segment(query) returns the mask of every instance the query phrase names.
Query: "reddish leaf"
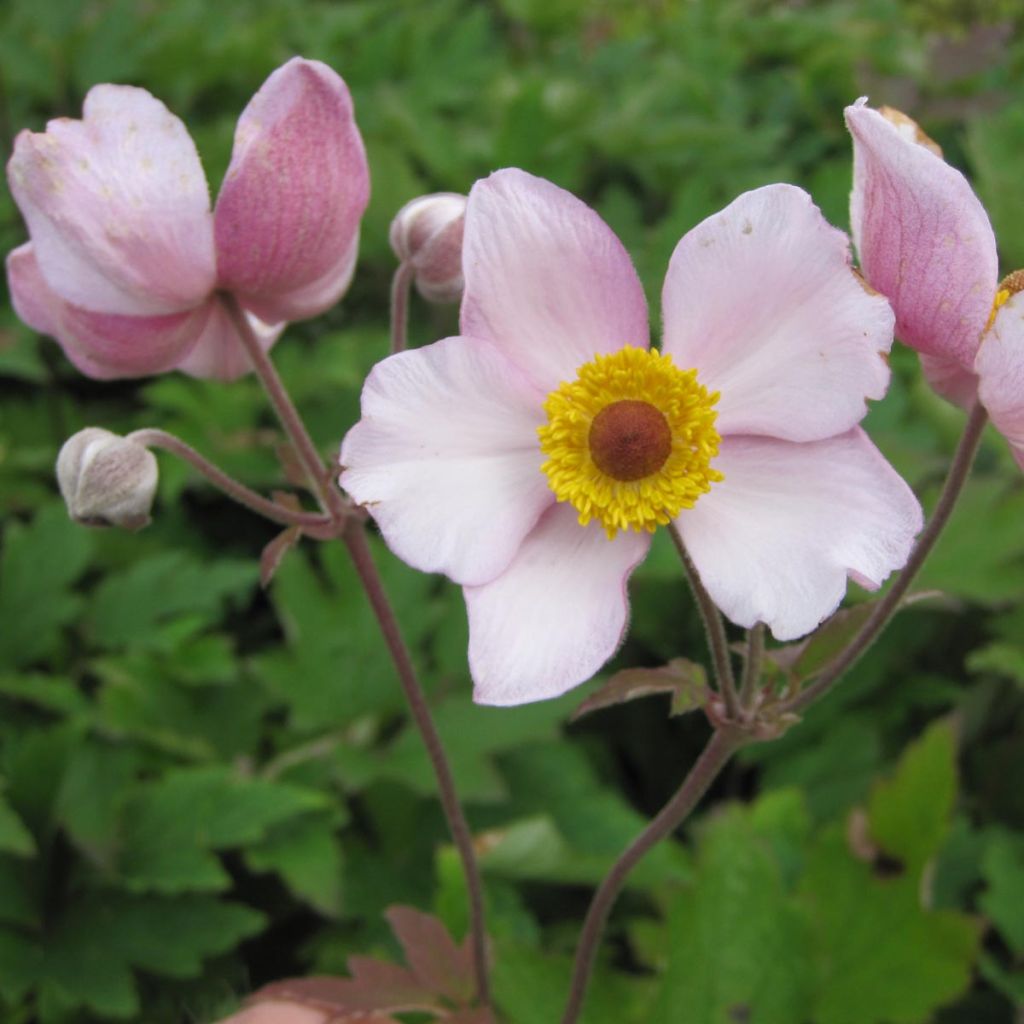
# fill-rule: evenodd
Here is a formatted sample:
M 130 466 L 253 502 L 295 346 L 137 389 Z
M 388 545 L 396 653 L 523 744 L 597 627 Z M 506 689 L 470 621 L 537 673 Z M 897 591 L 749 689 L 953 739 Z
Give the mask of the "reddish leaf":
M 492 1011 L 486 1008 L 473 1008 L 458 1011 L 445 1018 L 445 1024 L 497 1024 L 496 1019 Z
M 418 981 L 428 990 L 453 1001 L 456 1005 L 465 1006 L 472 1000 L 475 988 L 471 956 L 468 943 L 459 948 L 438 919 L 409 907 L 393 906 L 388 909 L 386 914 L 396 937 L 401 944 L 407 961 Z
M 605 684 L 585 699 L 572 716 L 572 722 L 593 711 L 621 704 L 642 697 L 666 693 L 672 695 L 671 714 L 678 715 L 704 706 L 709 694 L 704 667 L 681 657 L 657 668 L 641 668 L 627 669 L 614 674 Z
M 296 525 L 287 528 L 280 533 L 264 547 L 260 559 L 260 579 L 263 589 L 268 586 L 287 552 L 296 545 L 302 536 L 302 529 Z

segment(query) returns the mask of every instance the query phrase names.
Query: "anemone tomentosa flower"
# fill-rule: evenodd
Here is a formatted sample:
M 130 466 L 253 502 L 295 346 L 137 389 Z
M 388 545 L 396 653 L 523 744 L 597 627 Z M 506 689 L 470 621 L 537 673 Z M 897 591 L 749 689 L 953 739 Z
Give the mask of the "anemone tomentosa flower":
M 347 287 L 355 266 L 360 219 L 368 201 L 370 175 L 346 83 L 324 63 L 294 58 L 271 74 L 238 119 L 231 161 L 214 212 L 197 151 L 182 122 L 144 88 L 100 84 L 86 94 L 82 120 L 57 119 L 43 133 L 21 132 L 7 170 L 11 191 L 28 225 L 31 241 L 7 255 L 7 272 L 15 310 L 32 328 L 56 338 L 81 372 L 96 378 L 134 377 L 178 368 L 200 377 L 232 378 L 248 370 L 248 362 L 221 297 L 228 292 L 238 300 L 263 346 L 271 346 L 287 321 L 315 316 L 334 304 Z
M 615 652 L 628 622 L 627 578 L 648 551 L 652 529 L 673 522 L 713 599 L 732 620 L 746 627 L 763 620 L 781 640 L 812 631 L 842 601 L 848 576 L 871 588 L 904 563 L 922 519 L 912 492 L 857 426 L 870 399 L 886 391 L 893 319 L 886 300 L 867 292 L 850 270 L 847 238 L 827 224 L 804 191 L 782 184 L 747 193 L 684 236 L 672 257 L 662 294 L 665 328 L 661 352 L 650 349 L 644 292 L 625 249 L 597 214 L 560 187 L 510 168 L 474 185 L 466 213 L 461 335 L 390 357 L 374 367 L 362 394 L 362 418 L 342 443 L 342 486 L 370 510 L 392 550 L 417 569 L 443 572 L 464 587 L 470 626 L 470 667 L 481 703 L 513 704 L 555 696 L 590 677 Z

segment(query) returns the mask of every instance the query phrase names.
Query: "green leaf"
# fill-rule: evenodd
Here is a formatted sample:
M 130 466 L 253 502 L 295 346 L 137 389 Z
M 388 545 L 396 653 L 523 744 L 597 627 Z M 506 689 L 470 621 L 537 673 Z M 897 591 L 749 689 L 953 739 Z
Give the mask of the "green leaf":
M 1019 599 L 1024 593 L 1024 533 L 1018 527 L 1024 515 L 1024 490 L 1007 484 L 1003 478 L 975 476 L 966 485 L 950 520 L 918 579 L 918 585 L 927 589 L 932 588 L 983 606 L 990 606 Z M 986 524 L 983 530 L 978 529 L 979 522 Z
M 841 827 L 831 827 L 815 845 L 800 894 L 812 923 L 811 958 L 817 973 L 813 1018 L 816 1024 L 918 1024 L 968 988 L 979 939 L 978 925 L 965 915 L 949 911 L 928 912 L 920 907 L 918 879 L 906 875 L 893 879 L 874 878 L 869 866 L 850 855 Z
M 95 591 L 89 606 L 88 628 L 91 641 L 100 648 L 145 647 L 161 637 L 159 626 L 187 614 L 211 621 L 220 615 L 224 601 L 249 596 L 258 581 L 258 568 L 249 562 L 220 559 L 206 563 L 181 552 L 165 552 L 135 563 L 123 571 L 109 575 Z
M 344 869 L 343 848 L 338 838 L 336 819 L 311 816 L 273 827 L 263 842 L 246 850 L 246 859 L 251 868 L 258 872 L 276 871 L 294 894 L 325 916 L 337 917 L 343 909 L 343 881 Z
M 976 674 L 989 673 L 1010 679 L 1024 687 L 1024 649 L 1010 642 L 996 642 L 971 652 L 965 660 L 965 664 L 969 671 Z
M 2 780 L 0 780 L 0 851 L 24 857 L 32 856 L 36 849 L 33 837 L 14 809 L 7 803 L 2 794 Z
M 496 943 L 492 981 L 495 1003 L 505 1019 L 520 1024 L 549 1024 L 560 1019 L 565 1003 L 571 972 L 571 959 L 566 956 L 552 956 L 520 944 L 506 941 Z M 647 980 L 603 969 L 593 976 L 580 1024 L 624 1024 L 649 1020 L 646 1013 L 651 996 L 651 983 Z
M 194 977 L 200 972 L 204 958 L 229 951 L 238 941 L 258 931 L 264 920 L 257 912 L 239 905 L 192 897 L 181 897 L 171 900 L 132 897 L 113 892 L 92 894 L 74 905 L 46 936 L 39 982 L 43 994 L 60 1006 L 90 1008 L 98 1014 L 121 1018 L 139 1013 L 139 1001 L 132 968 L 139 968 L 154 974 L 180 978 Z
M 1005 832 L 998 832 L 989 843 L 982 858 L 982 874 L 987 887 L 979 900 L 980 907 L 987 914 L 1018 958 L 1024 958 L 1024 838 Z
M 636 668 L 619 671 L 588 696 L 573 713 L 571 720 L 575 721 L 589 713 L 650 695 L 672 694 L 671 715 L 677 715 L 704 707 L 710 695 L 705 670 L 703 666 L 683 658 L 676 658 L 660 668 Z
M 42 951 L 36 942 L 19 932 L 5 927 L 0 927 L 0 994 L 12 1003 L 20 1000 L 37 982 L 42 962 Z
M 226 767 L 179 769 L 160 781 L 139 788 L 126 807 L 119 870 L 126 884 L 135 891 L 148 890 L 166 893 L 221 890 L 228 885 L 229 879 L 213 851 L 264 841 L 270 828 L 311 811 L 323 809 L 327 802 L 324 794 L 281 783 L 239 777 Z
M 719 1024 L 736 1019 L 757 1024 L 789 1024 L 809 1018 L 812 982 L 808 929 L 802 913 L 788 894 L 774 846 L 784 836 L 789 844 L 800 844 L 806 827 L 805 818 L 790 807 L 780 815 L 780 804 L 757 817 L 750 809 L 732 805 L 700 829 L 694 880 L 673 896 L 669 904 L 666 943 L 669 962 L 651 1024 Z
M 938 852 L 949 830 L 956 793 L 955 740 L 949 722 L 939 721 L 934 724 L 916 741 L 905 750 L 892 779 L 875 785 L 867 805 L 871 836 L 887 853 L 901 859 L 915 878 L 925 864 Z
M 28 665 L 53 652 L 58 644 L 61 629 L 76 616 L 81 606 L 81 598 L 70 589 L 89 563 L 93 540 L 88 531 L 70 521 L 63 506 L 54 504 L 43 508 L 28 527 L 11 521 L 4 532 L 3 550 L 0 554 L 0 664 L 18 667 Z

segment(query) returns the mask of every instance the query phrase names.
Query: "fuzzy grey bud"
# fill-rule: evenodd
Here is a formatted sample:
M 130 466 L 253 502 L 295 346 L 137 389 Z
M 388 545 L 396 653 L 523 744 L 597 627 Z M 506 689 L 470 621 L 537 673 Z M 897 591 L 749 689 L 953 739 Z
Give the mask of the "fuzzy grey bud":
M 151 452 L 141 445 L 101 428 L 91 427 L 77 432 L 62 447 L 56 463 L 57 480 L 71 519 L 88 526 L 116 526 L 132 530 L 140 529 L 150 522 L 149 514 L 158 480 L 157 462 Z
M 429 302 L 444 303 L 458 301 L 463 291 L 462 254 L 464 224 L 467 196 L 454 193 L 437 193 L 419 197 L 406 204 L 393 219 L 389 234 L 391 246 L 399 260 L 413 267 L 416 289 Z

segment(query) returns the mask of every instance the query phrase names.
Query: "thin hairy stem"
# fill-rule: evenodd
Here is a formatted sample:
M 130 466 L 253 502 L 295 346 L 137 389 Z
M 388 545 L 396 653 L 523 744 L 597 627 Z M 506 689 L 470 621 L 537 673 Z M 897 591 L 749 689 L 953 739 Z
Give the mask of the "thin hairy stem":
M 189 464 L 216 487 L 237 502 L 274 523 L 285 526 L 298 526 L 313 536 L 328 535 L 333 531 L 333 521 L 330 516 L 292 509 L 264 497 L 230 476 L 186 443 L 174 435 L 159 429 L 145 428 L 130 433 L 126 438 L 148 448 L 157 448 L 173 454 Z
M 765 628 L 763 623 L 757 623 L 747 632 L 747 640 L 746 657 L 740 691 L 740 702 L 743 710 L 750 710 L 760 680 L 765 641 Z
M 408 308 L 411 286 L 414 275 L 414 269 L 410 263 L 402 262 L 397 267 L 392 279 L 390 298 L 391 352 L 395 353 L 405 350 L 407 346 L 408 318 Z
M 586 915 L 575 957 L 574 968 L 568 1000 L 561 1024 L 575 1024 L 581 1011 L 601 935 L 611 909 L 630 872 L 651 848 L 675 831 L 695 807 L 743 741 L 741 735 L 721 727 L 715 731 L 699 758 L 694 764 L 676 793 L 617 860 L 596 891 Z
M 239 335 L 248 356 L 291 442 L 307 476 L 312 491 L 325 511 L 338 518 L 346 513 L 344 501 L 340 493 L 329 484 L 323 461 L 272 362 L 257 338 L 244 312 L 233 295 L 223 292 L 220 297 Z
M 883 598 L 879 600 L 871 614 L 850 642 L 822 672 L 816 680 L 784 705 L 784 712 L 800 713 L 828 691 L 869 648 L 898 609 L 911 584 L 933 548 L 949 519 L 969 474 L 987 422 L 987 412 L 977 403 L 969 416 L 932 516 L 916 543 L 905 566 Z
M 670 525 L 668 529 L 682 561 L 687 578 L 699 608 L 712 658 L 716 684 L 724 704 L 727 719 L 733 721 L 738 717 L 739 704 L 724 624 L 721 614 L 704 587 L 675 525 Z
M 441 803 L 454 842 L 461 859 L 469 893 L 474 967 L 478 997 L 485 1006 L 490 1002 L 483 902 L 483 887 L 470 831 L 458 798 L 452 774 L 427 702 L 372 557 L 362 523 L 352 521 L 344 532 L 343 537 L 371 604 L 395 666 L 415 723 L 424 743 L 438 784 Z

